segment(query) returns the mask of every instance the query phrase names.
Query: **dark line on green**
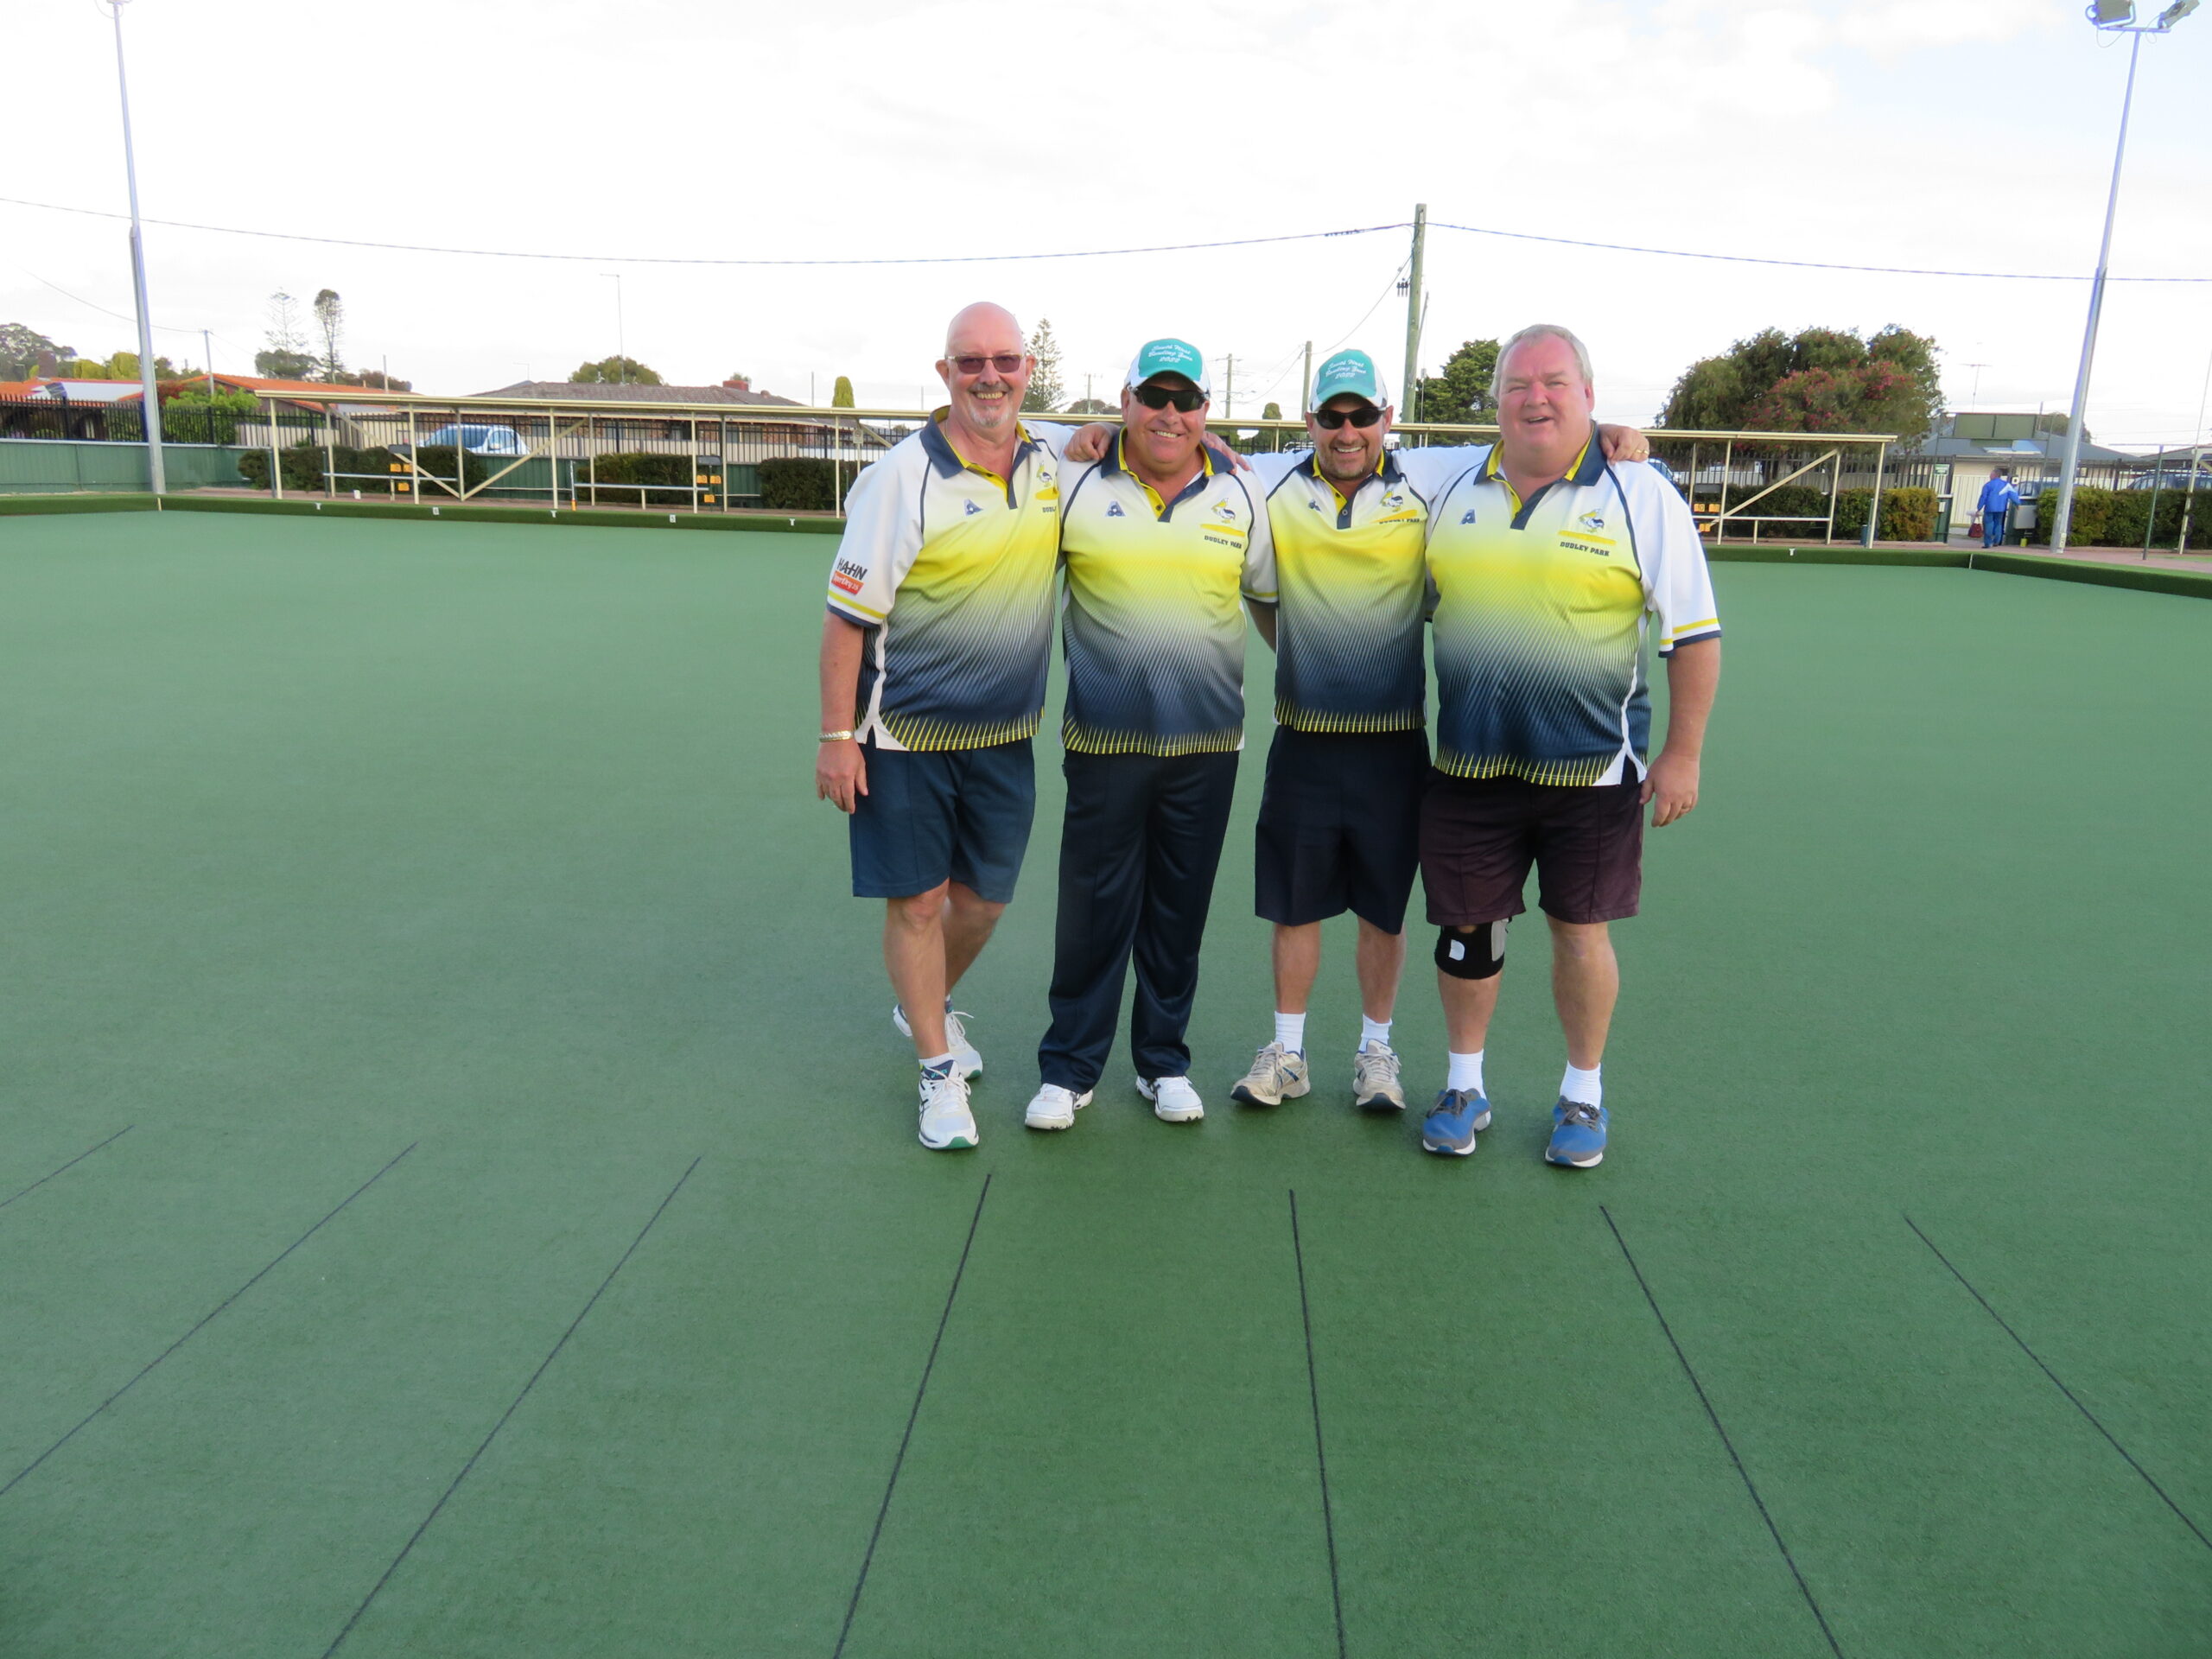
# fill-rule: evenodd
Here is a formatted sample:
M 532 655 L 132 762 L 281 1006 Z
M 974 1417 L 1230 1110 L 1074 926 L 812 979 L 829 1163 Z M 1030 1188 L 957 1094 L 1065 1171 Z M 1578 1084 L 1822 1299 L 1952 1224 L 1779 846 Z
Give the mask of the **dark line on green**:
M 835 1659 L 844 1651 L 918 1418 L 967 1263 L 993 1177 L 987 1173 L 971 1220 L 894 1461 L 833 1654 Z
M 126 1394 L 154 1370 L 244 1295 L 398 1163 L 420 1143 L 410 1144 L 190 1328 L 0 1488 L 2 1497 Z
M 1338 1659 L 1344 1659 L 1348 1652 L 1341 1596 L 1338 1552 L 1334 1536 L 1332 1510 L 1318 1389 L 1312 1320 L 1302 1254 L 1302 1246 L 1295 1191 L 1288 1192 L 1290 1220 L 1304 1332 L 1306 1354 L 1329 1567 Z
M 1606 1206 L 1601 1204 L 1599 1209 L 1667 1339 L 1768 1530 L 1836 1659 L 1841 1659 L 1843 1650 L 1719 1415 Z
M 136 1125 L 128 1125 L 0 1202 L 0 1209 L 5 1208 L 108 1146 L 134 1128 Z
M 2212 1541 L 2071 1389 L 2036 1352 L 1906 1212 L 1900 1212 L 1906 1224 L 1937 1259 L 2085 1419 L 2141 1478 L 2201 1543 L 2212 1549 Z
M 324 1659 L 340 1648 L 502 1430 L 646 1237 L 702 1160 L 696 1156 L 650 1217 L 648 1220 L 464 1465 L 325 1650 Z

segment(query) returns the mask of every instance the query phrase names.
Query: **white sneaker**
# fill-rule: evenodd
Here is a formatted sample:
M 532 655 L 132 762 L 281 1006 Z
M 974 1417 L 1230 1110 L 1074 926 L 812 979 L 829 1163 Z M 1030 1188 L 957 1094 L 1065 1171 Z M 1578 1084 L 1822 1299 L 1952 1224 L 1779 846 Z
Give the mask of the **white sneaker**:
M 1064 1130 L 1072 1128 L 1077 1112 L 1092 1100 L 1093 1093 L 1088 1090 L 1078 1094 L 1059 1085 L 1042 1084 L 1026 1109 L 1024 1123 L 1030 1128 L 1042 1130 Z
M 1287 1050 L 1277 1040 L 1259 1049 L 1249 1070 L 1231 1089 L 1233 1100 L 1251 1105 L 1274 1106 L 1285 1098 L 1304 1096 L 1311 1089 L 1306 1057 Z
M 1389 1046 L 1376 1040 L 1363 1044 L 1356 1054 L 1353 1085 L 1356 1107 L 1367 1111 L 1405 1110 L 1406 1101 L 1400 1077 L 1400 1058 Z
M 1166 1122 L 1181 1122 L 1202 1120 L 1205 1112 L 1200 1097 L 1185 1076 L 1149 1080 L 1140 1077 L 1135 1084 L 1140 1094 L 1154 1103 L 1154 1115 Z
M 974 1148 L 979 1141 L 978 1130 L 969 1106 L 968 1080 L 956 1070 L 950 1075 L 940 1077 L 925 1074 L 921 1077 L 918 1137 L 924 1147 L 935 1150 Z
M 984 1067 L 979 1052 L 967 1040 L 962 1014 L 948 1010 L 945 1015 L 945 1028 L 947 1049 L 954 1058 L 956 1071 L 965 1078 L 978 1075 Z M 901 1007 L 894 1003 L 893 1022 L 900 1034 L 911 1039 L 912 1035 L 911 1025 Z

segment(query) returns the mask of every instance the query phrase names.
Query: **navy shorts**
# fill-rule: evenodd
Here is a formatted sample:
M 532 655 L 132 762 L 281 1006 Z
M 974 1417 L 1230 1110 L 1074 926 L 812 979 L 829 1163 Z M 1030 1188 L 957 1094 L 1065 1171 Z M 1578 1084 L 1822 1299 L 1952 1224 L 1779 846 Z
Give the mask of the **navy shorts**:
M 1255 911 L 1261 918 L 1291 927 L 1318 922 L 1350 911 L 1387 933 L 1401 932 L 1419 861 L 1421 804 L 1431 774 L 1427 740 L 1423 730 L 1369 734 L 1309 733 L 1280 727 L 1270 749 L 1255 836 Z
M 1569 924 L 1594 924 L 1634 916 L 1639 903 L 1643 824 L 1640 781 L 1586 786 L 1538 785 L 1508 775 L 1472 781 L 1438 772 L 1422 804 L 1420 855 L 1430 922 L 1459 928 L 1508 918 L 1524 912 L 1523 887 L 1532 863 L 1539 875 L 1539 905 L 1550 918 Z
M 864 746 L 868 793 L 859 798 L 849 822 L 854 896 L 891 899 L 925 893 L 949 880 L 959 882 L 988 901 L 1005 904 L 1012 899 L 1031 831 L 1036 793 L 1031 739 L 983 748 L 939 752 L 907 752 Z

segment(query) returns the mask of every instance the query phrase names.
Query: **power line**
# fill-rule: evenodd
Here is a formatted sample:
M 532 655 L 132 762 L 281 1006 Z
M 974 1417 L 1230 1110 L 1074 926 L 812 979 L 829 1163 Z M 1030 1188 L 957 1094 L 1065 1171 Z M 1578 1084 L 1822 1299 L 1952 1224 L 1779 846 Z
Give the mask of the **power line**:
M 849 258 L 734 258 L 595 253 L 587 254 L 451 247 L 381 242 L 144 218 L 142 223 L 222 234 L 383 251 L 534 260 L 729 267 L 847 267 L 1021 262 L 1200 251 L 1359 236 L 1402 228 L 1397 224 L 1176 245 L 1005 254 Z M 45 211 L 111 219 L 128 218 L 124 214 L 0 196 L 0 202 Z
M 747 258 L 561 252 L 439 246 L 329 237 L 146 218 L 143 223 L 219 234 L 382 251 L 550 261 L 721 267 L 863 267 L 1027 262 L 1204 251 L 1363 236 L 1409 228 L 1409 221 L 1329 230 L 1184 244 L 1014 253 L 837 258 Z M 1433 221 L 1436 228 L 1503 238 L 1650 256 L 1847 272 L 1978 280 L 2084 282 L 2092 278 L 2082 274 L 1987 271 L 1860 264 L 1612 243 L 1535 232 Z M 51 212 L 121 220 L 128 214 L 0 196 L 0 203 Z M 2109 276 L 2108 282 L 2195 284 L 2212 283 L 2212 276 Z
M 1958 270 L 1855 264 L 1624 245 L 1493 228 L 1429 221 L 1432 227 L 1475 234 L 1605 251 L 1674 257 L 1868 274 L 1911 275 L 1920 276 L 1987 280 L 2079 282 L 2093 280 L 2088 275 Z M 2212 276 L 2107 276 L 2107 282 L 2179 283 L 2212 283 Z

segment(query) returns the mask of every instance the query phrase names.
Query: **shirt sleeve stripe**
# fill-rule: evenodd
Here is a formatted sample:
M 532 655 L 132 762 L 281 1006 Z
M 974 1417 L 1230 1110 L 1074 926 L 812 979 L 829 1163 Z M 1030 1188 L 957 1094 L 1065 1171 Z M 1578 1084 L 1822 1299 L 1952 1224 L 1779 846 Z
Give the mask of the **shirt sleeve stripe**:
M 831 611 L 868 624 L 880 624 L 885 619 L 885 613 L 877 612 L 850 600 L 836 597 L 827 600 L 827 607 Z

